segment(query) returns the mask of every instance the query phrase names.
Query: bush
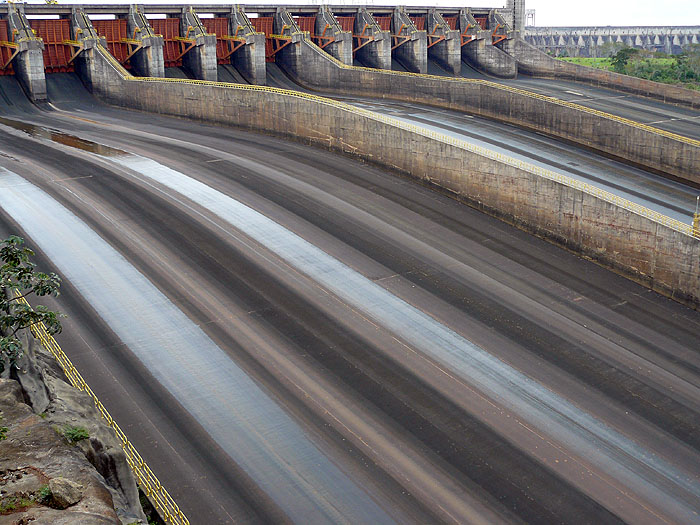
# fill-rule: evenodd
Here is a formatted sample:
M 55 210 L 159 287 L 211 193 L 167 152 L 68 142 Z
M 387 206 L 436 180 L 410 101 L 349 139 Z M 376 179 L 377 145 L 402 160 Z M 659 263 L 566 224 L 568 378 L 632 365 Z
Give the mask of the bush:
M 63 432 L 63 436 L 70 442 L 68 443 L 74 444 L 82 440 L 88 439 L 90 437 L 88 431 L 84 427 L 80 426 L 69 426 L 64 427 Z
M 37 495 L 37 501 L 40 503 L 47 504 L 51 502 L 53 496 L 49 485 L 43 485 L 40 489 Z

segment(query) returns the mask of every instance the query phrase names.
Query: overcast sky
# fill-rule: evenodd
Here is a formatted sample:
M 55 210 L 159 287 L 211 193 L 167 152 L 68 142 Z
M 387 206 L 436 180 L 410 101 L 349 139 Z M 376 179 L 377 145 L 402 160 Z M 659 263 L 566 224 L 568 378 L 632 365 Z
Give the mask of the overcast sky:
M 526 0 L 526 8 L 536 10 L 536 26 L 652 25 L 700 25 L 700 0 L 587 0 L 583 1 L 561 0 Z M 251 0 L 250 4 L 315 4 L 324 3 L 340 5 L 358 4 L 377 5 L 451 5 L 481 7 L 504 7 L 507 0 L 322 0 L 255 0 Z M 139 0 L 139 3 L 158 4 L 188 3 L 192 5 L 201 4 L 232 4 L 236 1 L 214 0 Z M 103 2 L 96 0 L 58 0 L 62 4 L 81 3 L 86 4 L 97 3 L 130 4 L 129 0 L 110 0 Z M 33 3 L 44 3 L 36 0 L 29 0 Z
M 663 1 L 653 0 L 592 0 L 580 1 L 558 0 L 526 0 L 526 9 L 536 9 L 536 26 L 575 26 L 616 25 L 645 25 L 649 26 L 700 25 L 700 0 L 667 0 Z M 505 3 L 501 0 L 493 3 L 500 6 Z

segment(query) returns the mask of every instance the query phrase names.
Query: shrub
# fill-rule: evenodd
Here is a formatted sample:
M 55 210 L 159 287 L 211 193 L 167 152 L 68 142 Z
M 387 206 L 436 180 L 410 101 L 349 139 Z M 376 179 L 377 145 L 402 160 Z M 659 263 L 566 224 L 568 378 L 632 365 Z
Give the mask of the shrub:
M 64 437 L 70 442 L 68 443 L 74 444 L 82 440 L 89 438 L 89 433 L 84 427 L 80 426 L 69 426 L 64 427 L 63 432 Z

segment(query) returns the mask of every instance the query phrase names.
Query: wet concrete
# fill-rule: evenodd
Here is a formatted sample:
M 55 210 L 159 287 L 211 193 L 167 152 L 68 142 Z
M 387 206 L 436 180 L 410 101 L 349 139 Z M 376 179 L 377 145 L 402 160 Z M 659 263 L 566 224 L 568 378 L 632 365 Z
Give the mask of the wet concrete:
M 337 468 L 394 520 L 404 522 L 451 521 L 439 501 L 463 509 L 457 521 L 568 523 L 667 520 L 693 522 L 699 467 L 697 334 L 700 330 L 698 314 L 411 182 L 341 157 L 266 137 L 108 108 L 61 90 L 53 102 L 59 111 L 26 113 L 20 120 L 87 141 L 102 143 L 149 160 L 118 165 L 110 158 L 0 124 L 0 165 L 22 176 L 74 215 L 140 273 L 156 290 L 191 321 L 285 412 L 279 421 L 292 420 Z M 205 431 L 205 427 L 139 361 L 108 319 L 93 306 L 78 276 L 67 279 L 59 303 L 71 314 L 60 341 L 196 523 L 283 521 L 293 516 L 277 504 L 288 485 L 269 488 L 256 480 Z M 2 206 L 0 232 L 18 231 L 17 219 Z M 53 255 L 39 248 L 39 260 L 50 268 Z M 225 218 L 238 209 L 246 212 L 235 225 Z M 70 246 L 53 243 L 61 258 L 70 255 Z M 199 201 L 199 190 L 217 195 L 214 201 Z M 71 83 L 50 79 L 50 90 Z M 342 276 L 325 264 L 342 264 Z M 263 466 L 270 458 L 256 457 L 251 460 Z

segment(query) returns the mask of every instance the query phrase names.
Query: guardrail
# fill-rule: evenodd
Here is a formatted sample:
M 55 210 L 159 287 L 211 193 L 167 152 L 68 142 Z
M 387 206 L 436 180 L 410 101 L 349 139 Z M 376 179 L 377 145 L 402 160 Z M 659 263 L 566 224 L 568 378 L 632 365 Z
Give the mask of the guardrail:
M 700 235 L 693 225 L 684 223 L 604 190 L 553 171 L 519 160 L 471 143 L 367 110 L 342 102 L 309 93 L 287 90 L 265 86 L 235 84 L 198 80 L 144 77 L 134 77 L 119 64 L 104 48 L 100 46 L 104 56 L 114 66 L 125 81 L 134 82 L 163 83 L 182 83 L 194 85 L 205 85 L 237 90 L 269 92 L 296 98 L 311 100 L 317 103 L 337 108 L 427 137 L 458 147 L 479 155 L 560 183 L 579 190 L 689 236 L 700 239 Z
M 93 400 L 95 406 L 107 424 L 114 432 L 120 442 L 128 463 L 135 476 L 140 487 L 149 498 L 165 522 L 175 525 L 189 525 L 189 521 L 155 475 L 106 409 L 55 340 L 48 332 L 42 322 L 31 327 L 31 332 L 54 357 L 63 370 L 71 385 L 80 390 L 87 393 Z M 15 289 L 18 303 L 29 306 L 29 302 Z

